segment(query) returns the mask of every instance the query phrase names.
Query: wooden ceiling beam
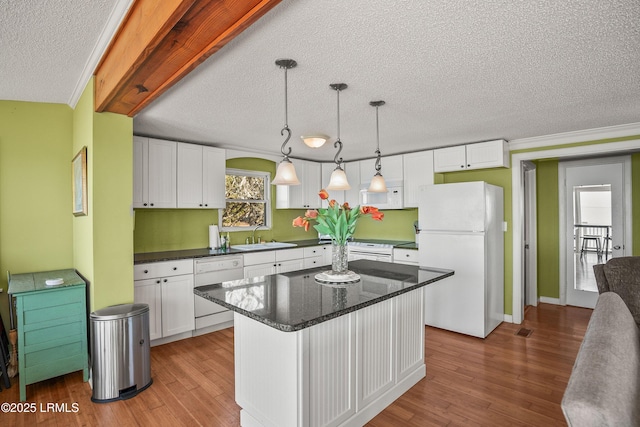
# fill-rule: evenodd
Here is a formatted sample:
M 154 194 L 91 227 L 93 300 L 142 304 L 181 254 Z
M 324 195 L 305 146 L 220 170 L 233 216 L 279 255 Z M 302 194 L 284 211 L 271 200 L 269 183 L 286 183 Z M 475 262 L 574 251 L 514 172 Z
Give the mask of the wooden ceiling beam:
M 136 0 L 96 70 L 95 107 L 96 112 L 114 112 L 132 117 L 222 47 L 278 4 L 282 0 Z

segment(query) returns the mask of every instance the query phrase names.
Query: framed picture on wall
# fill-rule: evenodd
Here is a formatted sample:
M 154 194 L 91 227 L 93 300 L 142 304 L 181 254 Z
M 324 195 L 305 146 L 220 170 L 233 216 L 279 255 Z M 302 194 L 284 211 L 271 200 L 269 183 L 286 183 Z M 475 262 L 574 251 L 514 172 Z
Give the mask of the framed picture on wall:
M 72 181 L 73 203 L 73 214 L 76 216 L 80 216 L 87 215 L 87 147 L 85 146 L 75 156 L 72 161 Z

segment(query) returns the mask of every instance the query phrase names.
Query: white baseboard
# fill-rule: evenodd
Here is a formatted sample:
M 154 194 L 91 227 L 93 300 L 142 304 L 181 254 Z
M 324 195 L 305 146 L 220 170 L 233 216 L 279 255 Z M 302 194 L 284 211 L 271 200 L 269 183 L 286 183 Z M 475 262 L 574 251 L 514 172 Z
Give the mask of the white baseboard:
M 513 323 L 513 316 L 508 314 L 504 314 L 504 320 L 502 321 L 509 323 Z
M 544 303 L 557 305 L 561 305 L 560 303 L 560 299 L 558 298 L 554 298 L 541 296 L 540 298 L 539 296 L 539 302 Z

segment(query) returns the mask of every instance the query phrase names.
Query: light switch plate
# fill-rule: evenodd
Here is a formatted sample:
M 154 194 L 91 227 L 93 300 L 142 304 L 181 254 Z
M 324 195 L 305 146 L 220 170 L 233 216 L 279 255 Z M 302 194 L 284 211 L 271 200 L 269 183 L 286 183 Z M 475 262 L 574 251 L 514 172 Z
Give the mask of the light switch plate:
M 508 226 L 506 221 L 503 221 L 503 232 L 507 232 L 508 230 Z

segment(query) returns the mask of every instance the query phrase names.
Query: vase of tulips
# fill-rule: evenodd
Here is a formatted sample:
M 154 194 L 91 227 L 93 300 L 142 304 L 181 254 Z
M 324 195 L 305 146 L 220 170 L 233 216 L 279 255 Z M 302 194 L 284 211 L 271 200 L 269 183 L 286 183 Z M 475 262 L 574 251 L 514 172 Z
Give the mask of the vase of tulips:
M 353 276 L 348 270 L 348 257 L 347 242 L 354 234 L 358 219 L 362 216 L 369 215 L 373 220 L 382 221 L 385 214 L 372 206 L 357 206 L 352 209 L 346 201 L 341 205 L 331 198 L 328 207 L 315 210 L 307 210 L 304 215 L 293 219 L 293 227 L 304 227 L 305 231 L 310 228 L 311 222 L 315 222 L 313 228 L 321 234 L 330 236 L 332 243 L 332 271 L 325 274 L 338 279 L 342 276 Z M 319 192 L 319 197 L 323 200 L 328 200 L 329 196 L 328 192 L 323 189 Z

